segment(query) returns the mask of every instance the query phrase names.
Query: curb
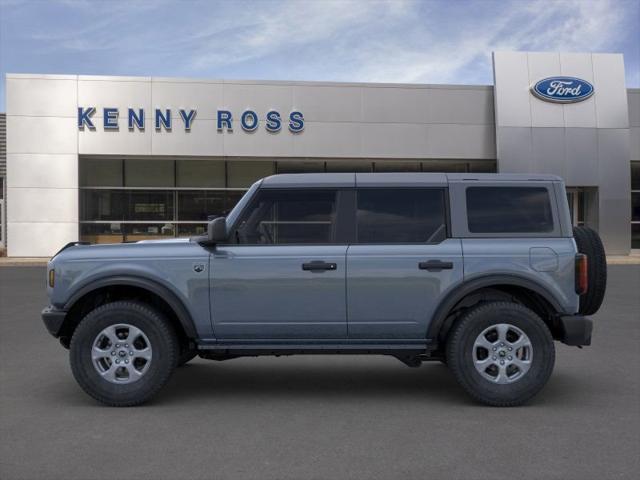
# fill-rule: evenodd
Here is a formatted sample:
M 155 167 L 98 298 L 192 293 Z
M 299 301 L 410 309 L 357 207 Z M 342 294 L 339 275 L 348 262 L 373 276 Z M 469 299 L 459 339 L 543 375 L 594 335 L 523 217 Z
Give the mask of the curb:
M 18 267 L 23 266 L 27 267 L 34 266 L 46 266 L 50 258 L 18 258 L 0 257 L 0 267 Z

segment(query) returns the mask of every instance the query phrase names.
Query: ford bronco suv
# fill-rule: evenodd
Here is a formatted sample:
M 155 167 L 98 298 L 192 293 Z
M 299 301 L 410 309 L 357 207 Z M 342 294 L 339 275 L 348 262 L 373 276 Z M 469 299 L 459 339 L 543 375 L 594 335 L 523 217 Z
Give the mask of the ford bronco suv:
M 445 362 L 461 386 L 476 400 L 493 406 L 511 406 L 525 403 L 544 387 L 554 367 L 554 340 L 576 346 L 590 345 L 592 326 L 590 318 L 601 306 L 606 286 L 606 261 L 598 234 L 587 228 L 572 228 L 563 180 L 545 175 L 393 173 L 278 174 L 255 182 L 227 217 L 214 218 L 203 237 L 106 245 L 68 244 L 48 263 L 47 282 L 50 305 L 41 313 L 48 331 L 70 350 L 71 371 L 82 388 L 98 401 L 115 406 L 132 406 L 149 400 L 167 382 L 173 370 L 196 356 L 217 361 L 247 356 L 305 354 L 379 354 L 393 356 L 412 368 L 428 360 Z

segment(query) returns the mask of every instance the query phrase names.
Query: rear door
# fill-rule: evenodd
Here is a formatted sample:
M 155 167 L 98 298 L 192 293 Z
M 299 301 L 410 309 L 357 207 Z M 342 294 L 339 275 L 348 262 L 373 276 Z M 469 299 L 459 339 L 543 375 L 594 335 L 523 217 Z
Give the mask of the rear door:
M 356 242 L 349 246 L 347 254 L 347 310 L 349 339 L 425 339 L 429 320 L 444 292 L 463 279 L 461 239 L 449 238 L 448 233 L 446 188 L 437 187 L 421 188 L 373 187 L 358 189 L 356 193 Z

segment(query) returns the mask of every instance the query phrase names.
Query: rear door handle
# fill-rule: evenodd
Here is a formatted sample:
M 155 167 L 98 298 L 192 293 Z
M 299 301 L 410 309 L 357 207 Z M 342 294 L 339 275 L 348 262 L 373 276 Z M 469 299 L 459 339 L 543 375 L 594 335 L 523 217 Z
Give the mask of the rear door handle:
M 434 271 L 439 271 L 447 269 L 453 269 L 453 262 L 446 262 L 438 260 L 428 260 L 430 261 L 420 262 L 419 265 L 419 269 L 423 270 Z
M 314 272 L 333 271 L 337 269 L 337 263 L 330 263 L 322 261 L 312 261 L 310 262 L 302 264 L 302 270 Z

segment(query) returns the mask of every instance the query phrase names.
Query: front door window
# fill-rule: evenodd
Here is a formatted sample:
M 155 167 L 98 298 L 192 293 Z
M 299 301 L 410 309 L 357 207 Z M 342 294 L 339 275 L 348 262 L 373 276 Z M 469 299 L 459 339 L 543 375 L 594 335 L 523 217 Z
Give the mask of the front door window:
M 257 198 L 251 205 L 236 231 L 236 239 L 239 244 L 254 245 L 335 244 L 336 192 L 329 190 L 307 190 L 303 191 L 289 190 L 264 190 L 258 194 Z

